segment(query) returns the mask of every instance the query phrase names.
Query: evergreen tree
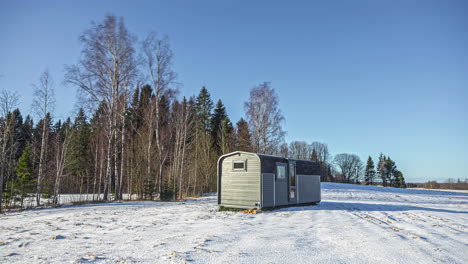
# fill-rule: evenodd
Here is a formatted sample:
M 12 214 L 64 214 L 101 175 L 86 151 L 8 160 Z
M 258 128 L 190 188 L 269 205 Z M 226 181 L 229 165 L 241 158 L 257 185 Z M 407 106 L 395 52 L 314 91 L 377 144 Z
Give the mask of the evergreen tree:
M 317 162 L 318 162 L 318 158 L 316 150 L 314 149 L 312 152 L 311 156 L 311 160 Z
M 406 185 L 404 177 L 402 172 L 398 170 L 396 170 L 395 175 L 394 187 L 402 188 L 406 188 Z
M 385 166 L 384 166 L 386 161 L 386 157 L 381 153 L 380 152 L 379 159 L 377 166 L 377 171 L 378 175 L 382 182 L 383 186 L 386 186 L 387 184 L 387 179 L 386 177 L 387 175 L 385 171 Z
M 236 146 L 237 150 L 242 151 L 248 151 L 246 152 L 252 151 L 251 135 L 249 131 L 248 123 L 242 118 L 237 122 L 236 127 L 237 127 L 236 140 Z
M 139 103 L 140 107 L 145 107 L 149 104 L 151 99 L 153 96 L 153 90 L 151 86 L 150 85 L 146 85 L 142 87 L 139 99 Z
M 197 124 L 198 129 L 205 133 L 210 133 L 211 131 L 211 121 L 213 114 L 212 115 L 213 103 L 211 97 L 208 91 L 205 87 L 202 87 L 202 88 L 199 94 L 196 99 L 196 107 L 198 126 Z
M 141 88 L 137 87 L 134 92 L 131 104 L 128 110 L 128 117 L 132 126 L 135 130 L 139 128 L 141 124 L 142 118 L 141 110 L 139 106 L 140 102 L 140 89 Z
M 20 139 L 22 143 L 25 146 L 22 148 L 21 149 L 21 154 L 22 152 L 26 146 L 26 145 L 31 143 L 34 129 L 34 126 L 33 121 L 30 115 L 27 115 L 24 121 L 23 125 L 21 129 L 21 134 Z
M 211 134 L 215 149 L 218 155 L 224 154 L 222 149 L 225 149 L 225 145 L 229 145 L 230 137 L 231 139 L 231 134 L 233 129 L 231 121 L 230 121 L 225 108 L 221 100 L 218 100 L 213 114 L 210 122 L 211 124 Z
M 21 207 L 23 207 L 24 199 L 33 195 L 32 193 L 34 190 L 35 182 L 33 176 L 34 171 L 33 166 L 33 159 L 32 155 L 31 146 L 27 145 L 19 159 L 15 170 L 17 177 L 13 182 L 10 190 L 13 196 L 17 197 L 21 204 Z
M 14 161 L 18 160 L 27 144 L 27 138 L 29 138 L 24 136 L 23 133 L 23 129 L 24 127 L 23 118 L 19 109 L 15 109 L 12 113 L 11 118 L 13 118 L 13 124 L 14 134 L 12 139 L 14 144 L 12 148 L 13 155 Z
M 217 155 L 213 148 L 213 139 L 211 133 L 211 124 L 213 104 L 209 93 L 205 87 L 203 87 L 196 99 L 195 108 L 196 113 L 194 146 L 195 150 L 195 178 L 199 177 L 202 181 L 201 185 L 202 189 L 197 189 L 195 193 L 214 191 L 216 190 L 217 184 L 216 165 Z
M 70 143 L 69 154 L 69 161 L 66 166 L 69 171 L 77 178 L 84 178 L 88 176 L 89 169 L 90 157 L 89 152 L 90 142 L 90 130 L 86 115 L 83 109 L 80 108 L 75 119 L 73 124 L 70 129 L 73 136 Z M 61 133 L 64 135 L 67 133 Z
M 373 184 L 375 177 L 376 172 L 374 163 L 371 157 L 372 156 L 369 156 L 367 162 L 367 164 L 365 170 L 365 181 L 367 185 Z
M 395 181 L 395 177 L 397 169 L 395 162 L 389 157 L 388 156 L 384 163 L 384 169 L 385 177 L 390 186 L 394 186 Z

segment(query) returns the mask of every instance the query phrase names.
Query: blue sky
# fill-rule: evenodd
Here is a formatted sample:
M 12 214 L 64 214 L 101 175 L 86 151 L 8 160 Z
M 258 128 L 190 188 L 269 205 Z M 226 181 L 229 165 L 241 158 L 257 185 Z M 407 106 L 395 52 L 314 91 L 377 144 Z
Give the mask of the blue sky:
M 94 21 L 100 21 L 108 12 L 124 17 L 127 25 L 141 40 L 150 30 L 169 35 L 175 55 L 174 68 L 181 82 L 180 95 L 193 96 L 203 85 L 208 88 L 214 100 L 222 99 L 234 123 L 244 114 L 243 103 L 248 97 L 249 88 L 264 81 L 270 81 L 280 96 L 280 106 L 286 119 L 284 126 L 288 140 L 322 141 L 328 144 L 333 155 L 344 152 L 359 154 L 363 160 L 369 155 L 376 159 L 380 151 L 394 159 L 409 181 L 424 181 L 429 179 L 468 178 L 468 2 L 461 0 L 442 1 L 418 0 L 372 1 L 252 1 L 0 1 L 0 88 L 20 92 L 22 112 L 31 112 L 32 86 L 44 69 L 49 69 L 54 77 L 57 101 L 55 118 L 64 118 L 76 112 L 76 88 L 63 85 L 64 65 L 76 63 L 81 50 L 78 37 Z

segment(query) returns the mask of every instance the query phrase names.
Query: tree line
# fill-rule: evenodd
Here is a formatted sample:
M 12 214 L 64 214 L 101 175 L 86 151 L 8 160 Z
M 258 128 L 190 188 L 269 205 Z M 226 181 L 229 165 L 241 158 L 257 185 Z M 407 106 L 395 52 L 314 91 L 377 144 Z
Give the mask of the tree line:
M 442 189 L 463 190 L 468 190 L 468 180 L 466 177 L 463 181 L 459 178 L 457 179 L 449 178 L 443 182 L 439 182 L 432 180 L 433 181 L 428 181 L 424 183 L 408 183 L 407 186 L 413 188 L 437 189 Z
M 244 105 L 246 117 L 233 124 L 221 99 L 214 102 L 208 90 L 203 86 L 198 95 L 179 98 L 177 76 L 173 69 L 173 55 L 168 38 L 151 32 L 141 43 L 127 28 L 122 19 L 109 14 L 103 21 L 93 23 L 79 38 L 82 45 L 81 55 L 77 63 L 65 66 L 65 83 L 76 87 L 80 96 L 80 108 L 74 116 L 63 120 L 55 120 L 53 116 L 55 102 L 53 77 L 45 70 L 34 87 L 35 92 L 33 105 L 37 124 L 29 114 L 24 117 L 17 107 L 19 96 L 15 93 L 4 91 L 0 94 L 0 210 L 4 207 L 26 206 L 25 200 L 38 206 L 45 202 L 59 205 L 61 194 L 87 194 L 91 200 L 154 199 L 175 200 L 217 190 L 216 162 L 220 155 L 237 150 L 261 153 L 315 161 L 320 164 L 322 181 L 336 181 L 358 183 L 362 181 L 372 184 L 378 181 L 377 174 L 385 186 L 405 187 L 404 178 L 391 159 L 382 155 L 375 169 L 370 156 L 365 170 L 358 156 L 350 154 L 338 154 L 332 159 L 326 144 L 319 142 L 308 143 L 296 141 L 284 144 L 285 132 L 282 127 L 284 117 L 279 108 L 279 99 L 270 82 L 261 83 L 250 90 L 249 99 Z

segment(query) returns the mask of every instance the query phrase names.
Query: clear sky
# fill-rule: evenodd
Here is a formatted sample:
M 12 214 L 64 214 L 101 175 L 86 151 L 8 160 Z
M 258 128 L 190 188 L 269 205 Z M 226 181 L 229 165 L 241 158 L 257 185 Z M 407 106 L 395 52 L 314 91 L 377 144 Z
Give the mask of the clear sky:
M 175 56 L 175 69 L 181 82 L 180 95 L 190 96 L 197 93 L 202 86 L 207 86 L 214 100 L 222 99 L 234 124 L 244 114 L 243 103 L 248 97 L 249 88 L 264 81 L 270 81 L 280 97 L 280 106 L 286 119 L 284 126 L 288 140 L 320 141 L 328 143 L 332 155 L 345 152 L 358 154 L 364 161 L 370 154 L 375 160 L 380 151 L 394 159 L 408 181 L 424 181 L 429 179 L 468 178 L 468 1 L 460 0 L 322 1 L 242 1 L 0 1 L 0 89 L 18 91 L 21 96 L 21 110 L 27 113 L 31 110 L 33 84 L 45 68 L 49 69 L 55 80 L 57 102 L 55 118 L 64 118 L 76 112 L 76 88 L 63 86 L 64 65 L 76 63 L 81 50 L 78 37 L 94 21 L 100 21 L 109 13 L 124 17 L 127 25 L 140 39 L 153 30 L 170 37 Z

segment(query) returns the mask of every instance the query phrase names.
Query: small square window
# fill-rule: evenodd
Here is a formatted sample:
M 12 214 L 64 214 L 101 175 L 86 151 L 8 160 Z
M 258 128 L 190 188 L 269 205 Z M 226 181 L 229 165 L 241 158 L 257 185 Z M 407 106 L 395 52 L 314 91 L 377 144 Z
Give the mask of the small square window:
M 244 162 L 234 162 L 234 169 L 244 169 Z
M 238 171 L 246 171 L 246 161 L 234 161 L 233 164 L 233 170 Z

